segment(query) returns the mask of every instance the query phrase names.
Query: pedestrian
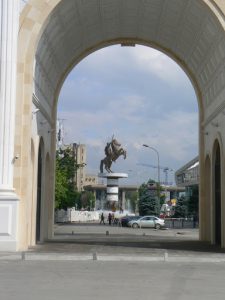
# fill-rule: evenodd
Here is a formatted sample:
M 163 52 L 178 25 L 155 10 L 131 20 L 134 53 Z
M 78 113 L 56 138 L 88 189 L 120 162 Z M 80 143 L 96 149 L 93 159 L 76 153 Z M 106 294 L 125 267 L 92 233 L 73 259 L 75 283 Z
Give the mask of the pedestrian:
M 114 225 L 115 217 L 114 218 L 114 214 L 113 212 L 111 221 L 112 225 Z
M 196 228 L 197 227 L 198 219 L 198 215 L 195 213 L 193 217 L 193 228 Z
M 104 217 L 103 211 L 100 217 L 100 224 L 102 224 L 102 222 L 105 226 Z
M 108 215 L 108 222 L 110 226 L 112 222 L 112 214 L 110 212 Z

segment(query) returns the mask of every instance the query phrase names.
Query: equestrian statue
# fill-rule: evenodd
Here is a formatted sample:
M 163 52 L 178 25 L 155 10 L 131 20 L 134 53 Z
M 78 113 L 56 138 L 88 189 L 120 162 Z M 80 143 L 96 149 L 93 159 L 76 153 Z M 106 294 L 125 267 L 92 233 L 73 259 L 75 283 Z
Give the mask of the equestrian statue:
M 103 173 L 103 165 L 108 173 L 112 173 L 113 172 L 111 169 L 112 162 L 115 162 L 119 157 L 119 156 L 123 155 L 124 159 L 126 159 L 126 150 L 125 150 L 122 148 L 120 143 L 113 137 L 111 141 L 112 142 L 107 143 L 105 149 L 105 158 L 101 160 L 100 165 L 100 172 Z

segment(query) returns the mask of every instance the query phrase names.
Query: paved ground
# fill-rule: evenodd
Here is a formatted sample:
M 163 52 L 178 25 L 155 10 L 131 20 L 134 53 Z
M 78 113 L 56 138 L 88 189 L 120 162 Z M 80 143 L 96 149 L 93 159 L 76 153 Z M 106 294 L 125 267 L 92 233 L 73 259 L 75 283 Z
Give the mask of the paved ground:
M 0 253 L 0 260 L 81 260 L 136 261 L 177 261 L 190 262 L 194 261 L 199 262 L 221 262 L 225 261 L 225 251 L 208 243 L 198 241 L 198 229 L 170 229 L 166 230 L 144 229 L 123 228 L 89 223 L 90 224 L 69 224 L 55 225 L 55 235 L 52 240 L 29 249 L 30 251 L 14 253 Z
M 81 300 L 143 300 L 149 299 L 160 300 L 220 300 L 224 299 L 225 293 L 225 286 L 224 282 L 225 274 L 225 265 L 216 263 L 187 263 L 189 264 L 175 262 L 171 263 L 153 262 L 107 262 L 95 261 L 71 262 L 47 261 L 43 262 L 37 261 L 0 261 L 0 299 L 5 300 L 22 300 L 26 299 L 39 300 L 68 300 L 72 299 Z
M 80 300 L 113 300 L 117 299 L 130 300 L 152 299 L 157 300 L 205 300 L 210 299 L 222 300 L 225 296 L 225 252 L 217 247 L 198 241 L 198 230 L 194 229 L 159 230 L 149 229 L 136 229 L 102 226 L 98 224 L 75 224 L 71 225 L 55 225 L 55 235 L 54 239 L 42 245 L 38 245 L 26 252 L 10 253 L 0 253 L 0 300 L 20 300 L 24 299 L 41 300 L 75 299 Z
M 225 251 L 208 243 L 198 242 L 198 229 L 170 229 L 166 230 L 144 229 L 123 228 L 114 226 L 100 225 L 96 224 L 73 224 L 55 225 L 55 235 L 54 239 L 42 245 L 38 245 L 27 252 L 23 254 L 23 259 L 32 260 L 48 259 L 59 260 L 108 260 L 165 261 L 173 261 L 178 259 L 182 261 L 225 261 Z

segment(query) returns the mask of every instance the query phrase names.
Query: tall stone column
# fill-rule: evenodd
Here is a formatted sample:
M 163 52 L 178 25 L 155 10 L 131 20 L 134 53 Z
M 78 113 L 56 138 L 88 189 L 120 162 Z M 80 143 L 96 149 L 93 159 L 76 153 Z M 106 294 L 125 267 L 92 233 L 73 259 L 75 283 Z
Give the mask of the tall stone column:
M 13 174 L 14 152 L 14 139 L 15 131 L 14 127 L 15 117 L 16 81 L 17 51 L 17 46 L 19 22 L 19 0 L 0 0 L 0 250 L 16 250 L 16 244 L 18 200 L 14 192 L 13 185 Z
M 122 178 L 127 178 L 128 176 L 128 174 L 124 173 L 117 173 L 111 172 L 113 173 L 100 173 L 98 176 L 102 178 L 106 178 L 107 180 L 107 194 L 106 199 L 108 207 L 110 210 L 114 211 L 118 205 L 119 195 L 119 179 Z M 123 206 L 123 199 L 121 205 Z M 122 193 L 123 196 L 121 197 L 124 197 L 124 194 Z

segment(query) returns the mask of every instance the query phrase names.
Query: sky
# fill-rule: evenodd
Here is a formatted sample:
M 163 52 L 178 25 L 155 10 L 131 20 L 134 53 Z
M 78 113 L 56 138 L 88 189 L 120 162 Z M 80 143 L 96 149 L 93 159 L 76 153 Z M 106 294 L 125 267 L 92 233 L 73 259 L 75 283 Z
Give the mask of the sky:
M 157 168 L 151 167 L 145 165 L 157 166 L 157 154 L 151 149 L 141 146 L 145 143 L 159 152 L 160 167 L 160 178 L 161 182 L 165 181 L 165 174 L 162 169 L 167 167 L 173 170 L 168 172 L 169 182 L 174 182 L 174 172 L 196 156 L 198 155 L 198 105 L 194 89 L 189 79 L 179 65 L 166 55 L 154 49 L 145 46 L 123 47 L 117 45 L 104 48 L 91 54 L 76 65 L 66 79 L 60 93 L 58 105 L 58 118 L 64 119 L 64 144 L 75 143 L 86 144 L 87 152 L 87 163 L 86 172 L 90 174 L 98 174 L 100 161 L 104 156 L 104 148 L 107 142 L 111 141 L 113 134 L 127 151 L 127 157 L 125 161 L 121 156 L 112 166 L 112 171 L 128 173 L 128 179 L 123 179 L 125 184 L 141 184 L 150 178 L 157 181 L 158 176 Z

